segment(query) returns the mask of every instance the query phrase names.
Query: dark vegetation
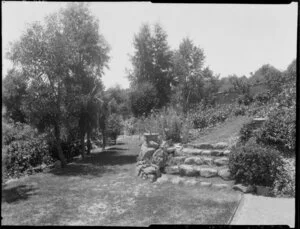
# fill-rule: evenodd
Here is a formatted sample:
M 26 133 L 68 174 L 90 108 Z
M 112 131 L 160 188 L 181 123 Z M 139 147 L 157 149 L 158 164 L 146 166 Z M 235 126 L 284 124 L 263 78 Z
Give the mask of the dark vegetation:
M 119 134 L 141 134 L 145 132 L 159 132 L 165 139 L 177 142 L 187 142 L 191 140 L 191 132 L 203 133 L 207 129 L 238 116 L 257 117 L 268 117 L 268 121 L 258 130 L 251 129 L 251 125 L 245 125 L 240 132 L 240 141 L 231 160 L 232 171 L 238 180 L 276 186 L 277 193 L 284 189 L 287 175 L 279 175 L 276 168 L 261 168 L 265 164 L 271 165 L 273 160 L 277 161 L 278 157 L 293 158 L 295 154 L 296 113 L 296 60 L 293 61 L 285 71 L 280 71 L 270 65 L 264 65 L 248 77 L 232 75 L 220 79 L 211 69 L 205 66 L 205 52 L 189 38 L 184 38 L 177 49 L 173 50 L 168 45 L 166 33 L 160 24 L 143 24 L 134 38 L 133 46 L 135 51 L 131 57 L 132 68 L 127 71 L 130 89 L 122 89 L 119 85 L 105 90 L 101 78 L 105 68 L 109 67 L 109 46 L 99 31 L 97 20 L 92 16 L 87 5 L 80 3 L 70 3 L 66 8 L 45 18 L 45 24 L 35 23 L 29 25 L 20 39 L 11 45 L 7 57 L 15 64 L 3 80 L 3 113 L 2 117 L 3 131 L 2 152 L 4 173 L 6 177 L 13 177 L 28 173 L 36 166 L 52 164 L 55 160 L 61 160 L 63 168 L 76 155 L 84 157 L 89 154 L 94 144 L 104 148 L 112 138 L 115 142 Z M 238 172 L 246 168 L 251 168 L 250 172 Z M 244 161 L 249 157 L 249 163 Z M 249 138 L 252 142 L 249 147 Z

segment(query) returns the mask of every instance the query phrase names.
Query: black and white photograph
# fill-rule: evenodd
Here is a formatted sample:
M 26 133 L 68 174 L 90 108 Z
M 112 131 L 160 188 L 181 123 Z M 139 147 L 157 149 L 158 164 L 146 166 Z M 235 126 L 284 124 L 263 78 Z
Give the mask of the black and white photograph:
M 2 176 L 1 225 L 54 226 L 102 226 L 145 227 L 156 225 L 285 225 L 296 229 L 295 197 L 296 183 L 296 103 L 298 3 L 270 4 L 197 3 L 193 4 L 134 2 L 90 2 L 2 1 Z

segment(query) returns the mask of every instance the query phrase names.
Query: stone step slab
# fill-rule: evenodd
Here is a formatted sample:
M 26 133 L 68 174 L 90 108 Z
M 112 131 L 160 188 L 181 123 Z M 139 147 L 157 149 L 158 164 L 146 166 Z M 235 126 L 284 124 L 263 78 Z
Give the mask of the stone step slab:
M 195 169 L 199 171 L 199 175 L 202 177 L 204 177 L 208 178 L 217 176 L 218 172 L 218 170 L 214 168 L 197 168 Z
M 224 180 L 233 180 L 232 176 L 229 170 L 229 168 L 226 168 L 218 170 L 218 176 L 222 178 Z
M 199 149 L 225 149 L 229 147 L 229 144 L 225 142 L 220 142 L 216 143 L 190 143 L 185 145 L 188 147 Z
M 174 157 L 173 157 L 169 160 L 169 164 L 172 165 L 176 165 L 183 164 L 186 158 L 185 156 L 176 156 Z
M 227 157 L 220 157 L 222 158 L 218 158 L 214 160 L 214 164 L 218 165 L 219 166 L 228 165 L 229 163 L 229 158 Z
M 212 149 L 205 149 L 207 150 L 192 148 L 184 148 L 180 151 L 176 151 L 175 154 L 177 156 L 197 156 L 229 156 L 230 152 L 230 150 L 226 150 Z
M 199 172 L 194 166 L 190 165 L 186 165 L 182 164 L 184 165 L 179 165 L 179 174 L 183 176 L 199 176 Z
M 188 157 L 184 160 L 184 164 L 188 164 L 190 165 L 194 164 L 196 165 L 200 165 L 204 164 L 204 160 L 200 157 L 195 157 L 195 156 L 193 157 Z
M 170 174 L 179 174 L 180 173 L 179 166 L 175 165 L 171 166 L 166 166 L 165 169 L 165 173 Z
M 227 184 L 212 184 L 212 187 L 220 190 L 223 189 L 230 189 L 230 186 Z
M 250 186 L 252 185 L 246 186 L 241 184 L 237 184 L 232 187 L 234 190 L 240 191 L 244 193 L 249 193 L 254 192 L 255 188 L 254 186 Z

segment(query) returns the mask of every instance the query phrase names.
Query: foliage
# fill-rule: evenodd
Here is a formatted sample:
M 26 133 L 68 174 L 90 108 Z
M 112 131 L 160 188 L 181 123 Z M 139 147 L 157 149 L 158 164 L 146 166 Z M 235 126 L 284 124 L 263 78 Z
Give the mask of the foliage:
M 258 105 L 263 105 L 268 103 L 271 99 L 271 95 L 269 91 L 265 91 L 267 92 L 263 92 L 256 94 L 253 98 L 253 100 L 258 102 Z
M 255 129 L 256 129 L 255 125 L 253 125 L 253 121 L 251 121 L 249 122 L 245 124 L 244 124 L 239 133 L 240 138 L 239 138 L 241 143 L 245 143 L 249 141 L 250 138 L 255 137 L 256 137 L 255 133 Z
M 283 163 L 282 159 L 279 154 L 279 152 L 273 149 L 264 147 L 256 143 L 255 139 L 251 139 L 244 145 L 240 145 L 233 148 L 231 153 L 229 157 L 229 168 L 231 173 L 234 177 L 236 181 L 248 185 L 252 185 L 273 186 L 276 178 L 279 173 L 283 167 Z
M 285 109 L 276 109 L 270 113 L 268 120 L 265 122 L 260 131 L 259 141 L 267 145 L 271 145 L 281 151 L 291 155 L 295 154 L 296 134 L 296 113 L 295 108 L 287 108 Z
M 276 196 L 282 196 L 295 197 L 295 190 L 296 186 L 295 183 L 295 164 L 294 164 L 289 161 L 285 160 L 283 168 L 276 177 L 275 180 L 274 184 L 272 188 L 272 194 Z
M 152 84 L 146 82 L 146 83 L 139 84 L 136 89 L 133 90 L 130 94 L 131 107 L 132 113 L 136 116 L 146 115 L 150 113 L 153 108 L 157 106 L 158 101 L 157 96 L 157 92 L 155 88 Z
M 135 49 L 135 53 L 131 58 L 133 69 L 129 74 L 129 78 L 131 82 L 131 86 L 136 90 L 139 90 L 140 86 L 146 83 L 151 84 L 156 92 L 157 96 L 157 103 L 151 103 L 152 107 L 146 110 L 146 112 L 150 112 L 151 109 L 156 108 L 160 108 L 165 105 L 169 100 L 171 88 L 170 84 L 172 80 L 170 72 L 171 66 L 171 52 L 167 42 L 167 35 L 166 33 L 159 24 L 155 24 L 153 34 L 148 24 L 144 24 L 141 28 L 139 33 L 135 35 L 133 44 Z
M 243 94 L 239 96 L 237 100 L 238 102 L 238 104 L 242 105 L 246 105 L 246 106 L 251 104 L 253 101 L 253 100 L 252 96 L 248 93 L 244 94 Z
M 109 116 L 107 122 L 107 135 L 113 139 L 114 140 L 118 139 L 117 138 L 117 136 L 121 134 L 122 126 L 122 120 L 120 116 L 116 114 L 113 114 Z
M 47 165 L 53 162 L 53 159 L 50 153 L 48 144 L 47 143 L 47 136 L 44 134 L 40 134 L 35 130 L 29 126 L 25 124 L 19 123 L 14 124 L 4 124 L 4 144 L 6 144 L 2 147 L 3 153 L 3 163 L 4 167 L 5 175 L 9 177 L 19 177 L 20 175 L 30 171 L 29 170 L 39 165 L 43 164 Z

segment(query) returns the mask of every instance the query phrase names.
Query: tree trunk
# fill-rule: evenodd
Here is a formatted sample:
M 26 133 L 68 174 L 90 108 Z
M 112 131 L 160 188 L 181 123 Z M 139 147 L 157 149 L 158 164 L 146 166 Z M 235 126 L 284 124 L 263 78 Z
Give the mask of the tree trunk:
M 90 127 L 87 131 L 87 155 L 90 155 L 91 145 L 91 139 L 90 141 L 91 135 L 91 130 Z
M 105 150 L 106 144 L 106 135 L 105 131 L 106 133 L 105 128 L 103 128 L 102 131 L 102 136 L 103 144 L 102 149 Z
M 60 132 L 59 124 L 57 122 L 54 127 L 55 131 L 56 144 L 58 152 L 58 156 L 61 162 L 62 167 L 65 167 L 66 165 L 66 159 L 63 153 L 62 146 L 61 148 Z
M 85 139 L 85 125 L 84 121 L 85 121 L 83 116 L 85 115 L 81 114 L 79 121 L 80 138 L 81 146 L 81 154 L 82 158 L 84 158 L 85 146 L 84 137 Z

